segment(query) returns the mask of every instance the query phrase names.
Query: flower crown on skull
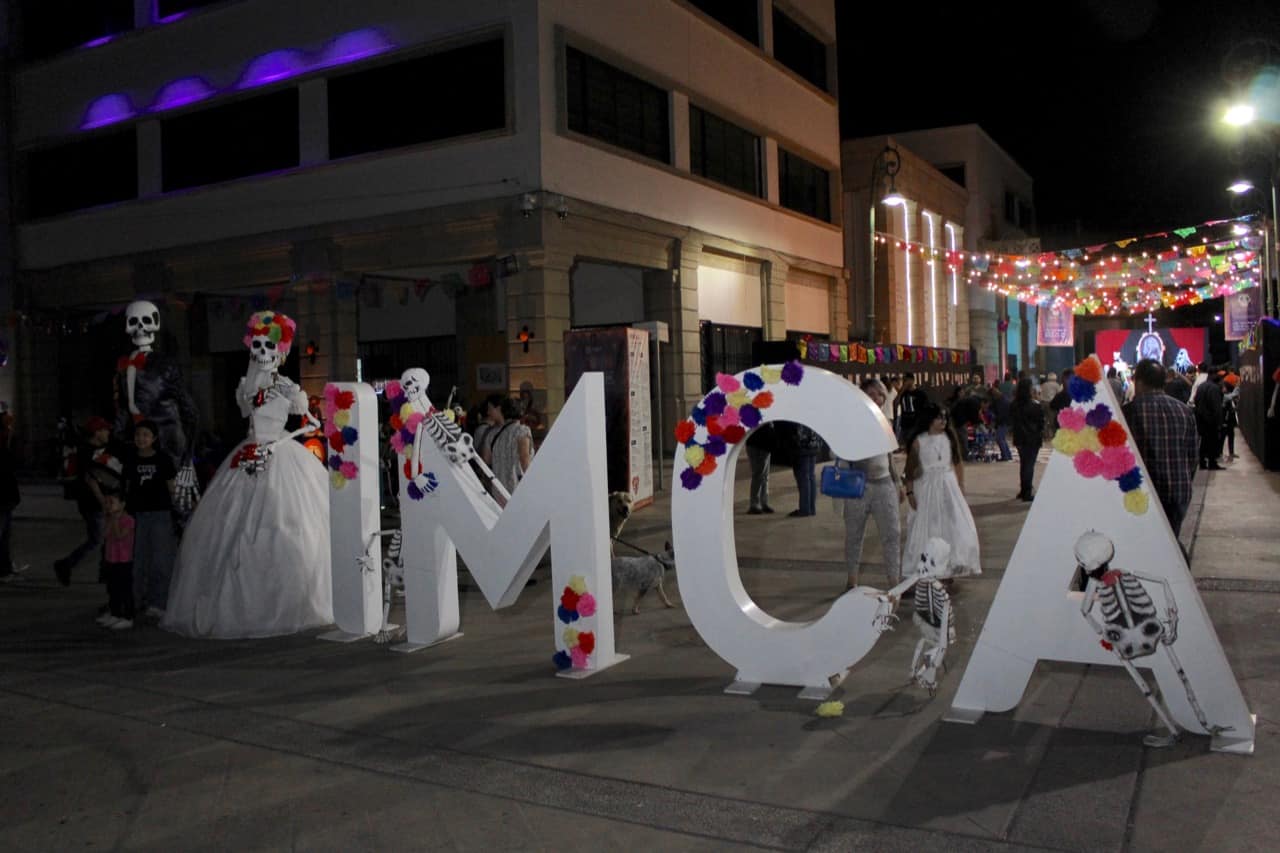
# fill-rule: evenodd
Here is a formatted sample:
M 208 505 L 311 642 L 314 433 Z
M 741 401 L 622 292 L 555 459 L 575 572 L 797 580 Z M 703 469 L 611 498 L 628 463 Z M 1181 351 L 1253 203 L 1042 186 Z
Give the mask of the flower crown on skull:
M 246 347 L 251 347 L 253 337 L 267 337 L 276 345 L 282 359 L 288 356 L 296 331 L 296 322 L 282 313 L 268 310 L 253 313 L 246 324 L 246 333 L 242 341 Z

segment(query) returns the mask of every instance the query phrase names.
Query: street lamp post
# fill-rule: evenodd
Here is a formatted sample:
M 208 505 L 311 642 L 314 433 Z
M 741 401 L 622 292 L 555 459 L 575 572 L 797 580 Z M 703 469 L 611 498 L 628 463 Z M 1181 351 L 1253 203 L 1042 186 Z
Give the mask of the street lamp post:
M 904 205 L 906 200 L 896 191 L 896 175 L 901 167 L 901 158 L 897 149 L 891 145 L 886 145 L 873 161 L 869 189 L 869 268 L 867 306 L 867 333 L 869 342 L 874 344 L 876 335 L 875 324 L 876 248 L 876 217 L 877 197 L 882 182 L 887 179 L 889 183 L 889 190 L 879 202 L 891 206 Z
M 1268 158 L 1268 185 L 1271 207 L 1271 222 L 1270 245 L 1266 248 L 1269 271 L 1264 273 L 1266 280 L 1263 284 L 1264 308 L 1268 316 L 1276 316 L 1280 294 L 1273 295 L 1271 276 L 1276 270 L 1276 257 L 1273 253 L 1280 252 L 1280 210 L 1277 205 L 1277 192 L 1276 187 L 1278 166 L 1280 162 L 1280 139 L 1275 128 L 1269 127 L 1266 139 L 1269 145 Z M 1225 124 L 1239 128 L 1254 126 L 1257 120 L 1257 112 L 1253 105 L 1246 103 L 1237 103 L 1228 108 L 1222 119 Z M 1230 188 L 1235 192 L 1245 192 L 1253 186 L 1237 190 L 1237 186 L 1248 182 L 1241 182 Z

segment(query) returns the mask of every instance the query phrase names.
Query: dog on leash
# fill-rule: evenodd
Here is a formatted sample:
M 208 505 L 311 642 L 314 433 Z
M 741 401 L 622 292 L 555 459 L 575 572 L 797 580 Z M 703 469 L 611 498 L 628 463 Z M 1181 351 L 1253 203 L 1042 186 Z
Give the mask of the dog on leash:
M 612 579 L 615 597 L 624 589 L 636 589 L 635 603 L 631 613 L 639 614 L 640 601 L 649 589 L 656 587 L 659 596 L 666 607 L 670 608 L 674 606 L 665 592 L 663 585 L 665 573 L 674 566 L 674 556 L 671 544 L 667 542 L 662 553 L 640 556 L 614 557 L 611 562 Z
M 630 518 L 633 499 L 629 492 L 615 491 L 608 494 L 608 503 L 610 538 L 610 555 L 614 554 L 614 542 Z

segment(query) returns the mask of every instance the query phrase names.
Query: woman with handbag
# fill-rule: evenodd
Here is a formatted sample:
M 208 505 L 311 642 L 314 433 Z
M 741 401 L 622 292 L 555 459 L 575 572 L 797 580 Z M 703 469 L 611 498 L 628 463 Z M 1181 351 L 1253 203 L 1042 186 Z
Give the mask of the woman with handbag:
M 842 500 L 842 511 L 845 527 L 845 556 L 848 569 L 847 589 L 852 589 L 859 584 L 860 565 L 866 525 L 869 517 L 874 517 L 882 547 L 889 587 L 901 582 L 900 524 L 899 507 L 906 497 L 890 453 L 852 462 L 837 460 L 835 464 L 840 471 L 860 472 L 866 477 L 861 496 Z M 886 388 L 879 380 L 869 379 L 862 382 L 861 389 L 878 406 L 884 407 L 887 396 Z M 824 494 L 831 494 L 825 487 L 828 479 L 824 468 Z
M 960 442 L 949 425 L 946 411 L 931 402 L 920 411 L 915 433 L 909 443 L 905 474 L 907 499 L 910 505 L 904 560 L 914 565 L 926 551 L 929 539 L 937 537 L 952 545 L 947 570 L 949 576 L 981 574 L 976 526 L 963 492 L 963 462 Z

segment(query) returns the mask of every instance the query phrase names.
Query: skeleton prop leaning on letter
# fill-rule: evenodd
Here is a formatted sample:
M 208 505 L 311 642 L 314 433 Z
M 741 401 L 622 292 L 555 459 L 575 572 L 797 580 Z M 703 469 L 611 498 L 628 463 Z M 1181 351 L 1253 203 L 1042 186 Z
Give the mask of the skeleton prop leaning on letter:
M 158 447 L 170 457 L 177 469 L 175 499 L 175 507 L 181 516 L 189 514 L 199 496 L 192 456 L 198 418 L 198 411 L 174 360 L 154 350 L 156 337 L 161 327 L 159 309 L 150 301 L 138 300 L 126 307 L 125 330 L 134 348 L 131 354 L 119 359 L 116 392 L 117 407 L 116 434 L 126 437 L 135 422 L 145 419 L 153 420 L 159 428 Z
M 893 611 L 902 594 L 913 588 L 914 623 L 922 635 L 915 648 L 911 668 L 912 678 L 917 685 L 928 690 L 931 697 L 936 691 L 939 670 L 945 671 L 945 657 L 948 646 L 955 641 L 956 633 L 950 596 L 940 580 L 949 576 L 950 544 L 935 536 L 929 540 L 925 551 L 921 553 L 915 571 L 892 589 L 880 596 L 881 608 L 876 617 L 876 628 L 882 632 L 892 630 Z

